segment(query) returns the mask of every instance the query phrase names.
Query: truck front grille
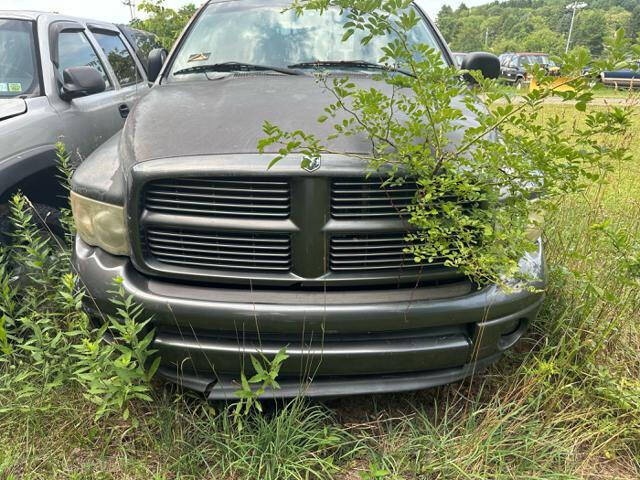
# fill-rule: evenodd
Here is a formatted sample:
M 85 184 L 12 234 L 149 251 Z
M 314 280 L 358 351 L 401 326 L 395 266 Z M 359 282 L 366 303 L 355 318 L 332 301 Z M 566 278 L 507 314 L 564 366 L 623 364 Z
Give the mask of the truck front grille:
M 220 217 L 238 217 L 248 219 L 284 219 L 290 216 L 290 187 L 288 181 L 280 179 L 230 178 L 189 178 L 163 179 L 153 181 L 147 184 L 144 197 L 144 205 L 147 210 L 169 214 Z
M 156 260 L 161 263 L 193 269 L 208 269 L 242 271 L 287 272 L 291 269 L 291 248 L 289 234 L 260 234 L 248 232 L 212 232 L 154 227 L 146 230 L 145 236 L 148 253 Z
M 330 267 L 333 272 L 362 272 L 378 270 L 392 270 L 419 269 L 427 271 L 436 268 L 440 269 L 444 268 L 444 260 L 435 260 L 431 263 L 416 263 L 410 253 L 405 253 L 404 250 L 409 246 L 405 239 L 405 233 L 391 233 L 387 234 L 356 234 L 333 236 L 331 240 L 330 251 Z
M 444 265 L 443 258 L 417 264 L 407 249 L 406 234 L 413 229 L 408 220 L 409 209 L 420 190 L 415 181 L 408 180 L 401 186 L 384 186 L 385 176 L 363 178 L 360 163 L 345 169 L 336 161 L 335 166 L 325 165 L 326 169 L 309 174 L 302 173 L 296 164 L 294 174 L 257 170 L 244 173 L 250 167 L 244 164 L 236 173 L 231 167 L 220 174 L 224 165 L 211 162 L 204 168 L 187 163 L 184 173 L 167 167 L 166 161 L 150 161 L 144 168 L 133 172 L 133 196 L 128 207 L 138 224 L 132 232 L 134 264 L 144 273 L 159 278 L 238 285 L 301 286 L 308 288 L 354 286 L 370 287 L 413 282 L 438 282 L 458 278 L 461 274 Z M 477 207 L 470 203 L 466 208 Z
M 416 194 L 417 186 L 415 182 L 407 182 L 400 186 L 383 186 L 383 181 L 378 179 L 337 179 L 332 182 L 331 191 L 331 214 L 333 218 L 344 220 L 351 220 L 385 218 L 395 218 L 408 216 L 407 208 L 412 202 Z

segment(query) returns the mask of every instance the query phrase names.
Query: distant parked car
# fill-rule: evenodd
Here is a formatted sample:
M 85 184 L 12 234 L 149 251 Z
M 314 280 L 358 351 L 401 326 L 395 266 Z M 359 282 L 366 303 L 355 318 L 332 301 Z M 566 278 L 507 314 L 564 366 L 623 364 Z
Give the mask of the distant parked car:
M 137 102 L 150 88 L 142 48 L 131 40 L 137 35 L 148 40 L 148 34 L 138 31 L 123 31 L 113 24 L 47 13 L 15 11 L 0 11 L 0 179 L 0 243 L 7 230 L 7 199 L 20 189 L 50 218 L 55 218 L 63 193 L 56 176 L 55 143 L 63 140 L 74 162 L 79 162 L 122 128 L 127 116 Z
M 464 60 L 468 55 L 467 53 L 457 52 L 453 52 L 452 55 L 455 63 L 460 69 L 462 65 L 462 64 Z
M 635 70 L 631 69 L 626 69 L 615 71 L 607 71 L 602 73 L 601 76 L 602 83 L 605 85 L 623 88 L 640 88 L 640 60 L 638 63 L 638 69 Z
M 539 65 L 545 68 L 552 74 L 559 73 L 559 67 L 550 59 L 549 55 L 542 53 L 515 53 L 502 57 L 501 70 L 501 79 L 506 82 L 514 85 L 519 88 L 525 83 L 529 81 L 527 72 L 527 68 L 532 65 Z

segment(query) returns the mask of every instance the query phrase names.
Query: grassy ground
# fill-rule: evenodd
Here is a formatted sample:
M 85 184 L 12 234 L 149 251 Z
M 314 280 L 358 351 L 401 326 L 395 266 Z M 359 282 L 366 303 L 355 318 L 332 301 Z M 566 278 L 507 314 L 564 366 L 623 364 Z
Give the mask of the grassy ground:
M 321 404 L 272 405 L 269 413 L 248 418 L 242 426 L 234 424 L 223 405 L 207 406 L 201 399 L 159 386 L 154 404 L 136 404 L 129 420 L 112 419 L 94 423 L 94 407 L 73 387 L 52 395 L 35 395 L 26 405 L 6 391 L 0 397 L 0 479 L 315 479 L 433 479 L 640 478 L 640 469 L 640 290 L 623 267 L 624 254 L 592 226 L 609 219 L 611 230 L 640 236 L 640 145 L 636 137 L 633 142 L 634 161 L 612 170 L 607 182 L 592 188 L 587 194 L 566 199 L 560 209 L 551 215 L 546 233 L 551 282 L 545 307 L 524 341 L 491 370 L 468 381 L 416 393 L 343 399 Z M 566 107 L 548 106 L 549 114 L 573 115 Z M 640 133 L 638 120 L 633 132 Z
M 594 88 L 594 94 L 596 98 L 625 98 L 629 96 L 630 92 L 629 88 L 617 88 L 606 86 L 600 84 Z M 633 93 L 638 93 L 638 88 L 632 90 Z
M 625 99 L 630 95 L 636 95 L 640 92 L 637 88 L 630 91 L 628 88 L 615 88 L 599 84 L 593 89 L 594 97 L 598 99 L 617 99 L 621 100 Z M 528 91 L 528 86 L 526 86 L 520 90 L 510 85 L 505 84 L 501 88 L 502 91 L 513 96 L 520 95 Z

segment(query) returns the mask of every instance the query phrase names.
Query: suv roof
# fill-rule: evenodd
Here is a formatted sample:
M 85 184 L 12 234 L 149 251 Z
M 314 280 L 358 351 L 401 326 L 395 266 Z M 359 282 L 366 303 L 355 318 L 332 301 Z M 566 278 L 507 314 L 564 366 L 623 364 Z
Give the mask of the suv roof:
M 39 16 L 48 12 L 39 11 L 31 10 L 0 10 L 0 18 L 13 18 L 20 19 L 35 20 Z
M 115 26 L 115 23 L 102 20 L 97 20 L 88 18 L 62 14 L 57 12 L 30 10 L 0 10 L 0 18 L 7 18 L 29 20 L 34 21 L 41 17 L 47 17 L 47 20 L 73 20 L 85 23 L 89 22 L 96 25 L 101 24 Z

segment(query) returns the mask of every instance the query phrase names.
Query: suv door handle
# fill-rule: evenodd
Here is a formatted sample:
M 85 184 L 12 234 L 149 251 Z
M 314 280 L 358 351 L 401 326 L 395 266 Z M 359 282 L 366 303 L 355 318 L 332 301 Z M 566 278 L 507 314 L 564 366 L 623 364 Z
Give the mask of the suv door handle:
M 118 108 L 121 117 L 126 119 L 128 115 L 130 112 L 130 110 L 127 104 L 121 104 Z

